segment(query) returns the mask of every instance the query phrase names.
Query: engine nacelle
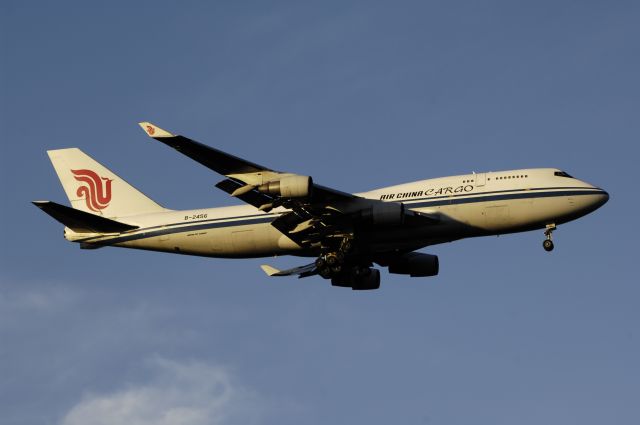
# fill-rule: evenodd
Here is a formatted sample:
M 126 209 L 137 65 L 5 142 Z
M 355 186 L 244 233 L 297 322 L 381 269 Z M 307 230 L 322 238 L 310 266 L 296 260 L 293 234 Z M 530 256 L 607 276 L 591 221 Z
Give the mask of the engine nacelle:
M 352 286 L 352 290 L 372 290 L 379 289 L 380 285 L 380 271 L 377 269 L 372 269 L 366 274 L 355 278 Z
M 403 255 L 389 264 L 388 269 L 389 273 L 402 274 L 407 274 L 413 277 L 425 277 L 438 275 L 439 269 L 439 261 L 437 256 L 433 255 L 413 252 Z
M 354 290 L 372 290 L 380 288 L 380 271 L 377 269 L 365 267 L 356 267 L 331 276 L 331 282 L 332 286 L 346 287 L 350 287 Z
M 262 185 L 257 188 L 259 192 L 286 198 L 294 198 L 307 197 L 311 195 L 313 186 L 313 182 L 311 176 L 292 175 L 282 176 L 279 180 L 271 181 Z
M 402 203 L 390 202 L 385 203 L 376 203 L 370 208 L 365 209 L 361 211 L 361 218 L 365 221 L 375 225 L 398 225 L 403 224 L 405 216 L 404 206 Z

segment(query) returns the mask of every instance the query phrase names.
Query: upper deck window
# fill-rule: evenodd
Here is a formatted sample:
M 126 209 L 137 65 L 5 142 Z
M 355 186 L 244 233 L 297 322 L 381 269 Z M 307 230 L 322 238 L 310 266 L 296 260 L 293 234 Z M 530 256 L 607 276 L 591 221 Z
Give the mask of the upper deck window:
M 573 178 L 572 176 L 567 173 L 563 171 L 557 171 L 553 173 L 556 176 L 569 178 Z

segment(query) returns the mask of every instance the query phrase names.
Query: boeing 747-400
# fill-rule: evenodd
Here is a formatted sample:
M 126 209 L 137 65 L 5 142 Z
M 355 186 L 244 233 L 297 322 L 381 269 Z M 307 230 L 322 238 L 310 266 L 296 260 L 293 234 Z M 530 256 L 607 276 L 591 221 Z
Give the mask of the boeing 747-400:
M 415 251 L 429 246 L 466 238 L 544 229 L 543 248 L 548 251 L 553 250 L 552 232 L 560 225 L 588 214 L 606 203 L 609 197 L 608 192 L 554 168 L 542 168 L 476 173 L 423 180 L 352 194 L 317 184 L 310 176 L 281 172 L 237 157 L 179 135 L 175 135 L 148 122 L 142 122 L 140 126 L 151 137 L 226 177 L 215 186 L 248 205 L 190 210 L 172 210 L 164 208 L 77 148 L 50 150 L 48 153 L 72 207 L 48 201 L 37 201 L 33 203 L 65 226 L 65 238 L 87 249 L 109 246 L 141 249 L 207 257 L 248 258 L 288 255 L 315 258 L 310 264 L 284 271 L 264 264 L 262 269 L 270 276 L 320 276 L 331 281 L 332 285 L 360 290 L 380 288 L 380 271 L 373 266 L 387 267 L 389 272 L 419 277 L 438 275 L 439 265 L 438 256 Z

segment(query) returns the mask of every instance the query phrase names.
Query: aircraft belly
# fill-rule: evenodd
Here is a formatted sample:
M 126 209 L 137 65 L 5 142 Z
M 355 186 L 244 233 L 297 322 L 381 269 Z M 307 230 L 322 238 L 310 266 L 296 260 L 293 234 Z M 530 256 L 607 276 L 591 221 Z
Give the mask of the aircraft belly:
M 565 197 L 555 197 L 551 198 L 536 198 L 507 200 L 495 202 L 485 202 L 468 205 L 465 212 L 466 218 L 464 223 L 483 231 L 487 234 L 502 234 L 530 229 L 543 228 L 546 224 L 554 222 L 562 222 L 562 218 L 571 212 L 571 208 Z
M 202 230 L 171 233 L 166 235 L 149 237 L 116 244 L 118 246 L 141 249 L 211 257 L 232 258 L 253 258 L 292 253 L 300 249 L 300 247 L 268 223 L 222 227 Z
M 363 235 L 371 245 L 373 251 L 387 251 L 391 249 L 418 249 L 422 247 L 451 241 L 477 235 L 477 229 L 469 225 L 461 208 L 451 205 L 415 210 L 426 214 L 439 217 L 439 223 L 432 223 L 417 227 L 404 226 L 381 228 L 377 228 Z
M 287 253 L 300 249 L 300 247 L 281 233 L 270 224 L 261 224 L 241 226 L 227 230 L 227 240 L 232 241 L 227 245 L 227 250 L 221 254 L 232 257 L 261 257 Z
M 549 223 L 562 223 L 577 218 L 576 213 L 579 209 L 579 203 L 585 204 L 584 211 L 593 203 L 586 196 L 574 197 L 533 198 L 459 204 L 445 205 L 424 209 L 417 210 L 430 215 L 439 214 L 442 222 L 434 225 L 427 225 L 417 229 L 398 229 L 394 231 L 378 232 L 376 239 L 388 243 L 398 242 L 402 240 L 429 245 L 470 237 L 500 234 L 542 228 Z M 579 213 L 578 217 L 584 214 L 588 212 Z
M 465 211 L 463 215 L 462 221 L 475 228 L 484 230 L 488 234 L 498 234 L 543 228 L 546 224 L 553 223 L 559 224 L 573 219 L 586 213 L 576 215 L 576 202 L 583 202 L 585 196 L 573 198 L 569 197 L 557 197 L 521 199 L 471 204 L 464 207 Z

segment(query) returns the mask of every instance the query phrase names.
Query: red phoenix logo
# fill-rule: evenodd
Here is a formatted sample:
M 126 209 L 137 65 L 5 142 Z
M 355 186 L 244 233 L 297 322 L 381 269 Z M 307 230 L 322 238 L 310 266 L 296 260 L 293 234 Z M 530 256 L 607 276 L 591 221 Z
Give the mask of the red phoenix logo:
M 91 211 L 98 212 L 108 206 L 111 199 L 111 186 L 112 180 L 105 177 L 101 177 L 93 171 L 86 169 L 81 169 L 77 170 L 71 170 L 76 180 L 85 184 L 80 186 L 77 190 L 76 194 L 80 197 L 84 197 L 87 206 Z
M 155 131 L 154 127 L 153 127 L 149 125 L 148 126 L 147 124 L 146 129 L 149 135 L 154 135 Z

